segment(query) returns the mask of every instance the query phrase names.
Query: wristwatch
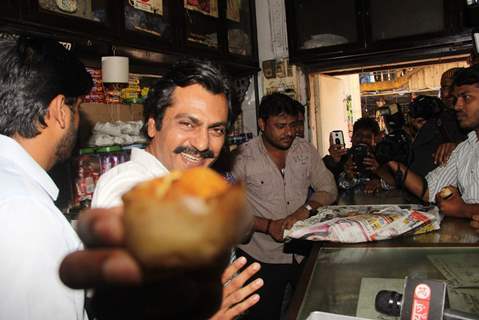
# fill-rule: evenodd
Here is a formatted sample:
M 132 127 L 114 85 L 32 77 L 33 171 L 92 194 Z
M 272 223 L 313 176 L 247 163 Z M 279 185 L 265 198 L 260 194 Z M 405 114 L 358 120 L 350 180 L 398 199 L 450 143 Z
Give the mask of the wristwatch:
M 310 217 L 317 214 L 318 212 L 318 210 L 313 208 L 308 204 L 305 204 L 304 207 L 309 213 L 309 217 Z

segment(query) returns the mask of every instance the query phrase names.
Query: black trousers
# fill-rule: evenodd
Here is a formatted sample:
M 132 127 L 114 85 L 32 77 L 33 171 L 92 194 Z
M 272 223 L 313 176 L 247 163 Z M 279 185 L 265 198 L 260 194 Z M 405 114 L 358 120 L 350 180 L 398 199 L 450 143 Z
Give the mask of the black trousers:
M 260 299 L 258 303 L 248 310 L 245 314 L 241 316 L 241 320 L 245 319 L 250 320 L 279 320 L 281 315 L 281 310 L 283 309 L 287 310 L 287 306 L 282 306 L 287 285 L 291 284 L 293 291 L 300 274 L 301 265 L 295 262 L 288 264 L 272 264 L 264 263 L 255 259 L 240 249 L 236 249 L 236 257 L 244 256 L 248 261 L 248 265 L 253 262 L 257 262 L 261 264 L 261 268 L 251 281 L 253 281 L 258 278 L 261 278 L 265 281 L 263 287 L 259 289 L 257 293 L 260 295 Z

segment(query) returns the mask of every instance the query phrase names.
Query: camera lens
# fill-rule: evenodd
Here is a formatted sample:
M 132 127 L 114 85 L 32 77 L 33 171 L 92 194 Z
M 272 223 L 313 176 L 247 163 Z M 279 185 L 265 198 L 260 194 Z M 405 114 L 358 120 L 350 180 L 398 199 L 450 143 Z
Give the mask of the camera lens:
M 338 138 L 335 139 L 335 144 L 340 144 L 340 139 Z

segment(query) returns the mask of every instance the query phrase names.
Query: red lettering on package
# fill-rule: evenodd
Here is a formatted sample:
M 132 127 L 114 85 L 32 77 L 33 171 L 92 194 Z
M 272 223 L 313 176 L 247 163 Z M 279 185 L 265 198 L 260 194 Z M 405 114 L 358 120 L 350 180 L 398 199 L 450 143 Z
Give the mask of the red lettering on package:
M 414 296 L 413 300 L 411 316 L 410 320 L 427 320 L 429 314 L 431 295 L 431 290 L 429 286 L 425 284 L 420 284 L 416 286 L 414 292 Z

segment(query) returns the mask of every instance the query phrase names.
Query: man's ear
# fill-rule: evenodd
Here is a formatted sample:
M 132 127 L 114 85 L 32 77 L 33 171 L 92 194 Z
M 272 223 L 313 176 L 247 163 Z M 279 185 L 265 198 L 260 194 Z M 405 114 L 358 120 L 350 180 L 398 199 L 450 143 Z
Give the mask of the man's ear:
M 50 122 L 51 124 L 56 123 L 58 124 L 60 128 L 64 129 L 67 125 L 67 114 L 70 112 L 70 108 L 65 104 L 65 97 L 62 95 L 58 95 L 49 103 L 48 110 L 45 121 L 48 123 Z
M 264 120 L 265 119 L 259 118 L 258 121 L 258 126 L 263 133 L 264 131 L 264 129 L 266 124 Z
M 147 125 L 147 134 L 149 138 L 153 139 L 156 135 L 158 130 L 157 130 L 156 126 L 156 122 L 154 118 L 150 117 L 148 120 Z

